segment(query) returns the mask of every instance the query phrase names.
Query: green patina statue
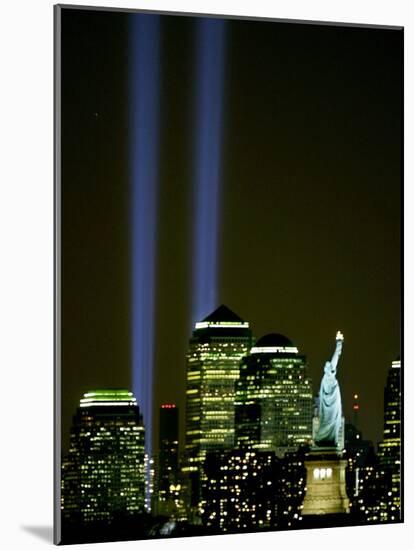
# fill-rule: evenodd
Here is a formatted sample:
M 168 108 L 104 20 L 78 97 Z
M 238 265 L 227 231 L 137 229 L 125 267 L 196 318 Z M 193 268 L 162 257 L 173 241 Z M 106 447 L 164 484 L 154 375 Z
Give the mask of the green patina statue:
M 342 333 L 338 331 L 336 337 L 336 348 L 331 360 L 326 362 L 324 368 L 324 374 L 321 383 L 319 397 L 319 428 L 315 437 L 315 444 L 318 446 L 337 446 L 339 441 L 339 436 L 342 420 L 342 410 L 340 389 L 338 381 L 336 377 L 338 361 L 341 354 L 344 340 Z

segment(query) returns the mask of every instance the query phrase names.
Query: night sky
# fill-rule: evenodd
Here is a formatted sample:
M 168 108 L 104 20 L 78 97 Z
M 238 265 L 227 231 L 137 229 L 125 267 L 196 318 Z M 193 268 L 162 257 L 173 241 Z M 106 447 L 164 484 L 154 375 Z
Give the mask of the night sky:
M 343 331 L 346 340 L 338 371 L 345 415 L 351 418 L 352 394 L 360 394 L 360 425 L 364 436 L 376 442 L 381 438 L 384 388 L 388 366 L 400 353 L 402 130 L 402 31 L 393 29 L 372 29 L 286 23 L 228 20 L 225 26 L 224 63 L 217 306 L 224 303 L 250 323 L 256 338 L 273 331 L 287 335 L 307 357 L 316 394 L 324 362 L 333 352 L 336 329 Z M 131 132 L 129 106 L 130 28 L 128 13 L 64 9 L 62 13 L 62 395 L 63 447 L 67 448 L 70 422 L 82 393 L 91 388 L 132 387 L 131 358 L 131 241 L 129 156 Z M 185 355 L 190 334 L 192 291 L 193 169 L 195 134 L 195 18 L 164 15 L 161 19 L 161 64 L 159 170 L 156 278 L 154 412 L 162 402 L 178 402 L 183 420 L 185 400 Z

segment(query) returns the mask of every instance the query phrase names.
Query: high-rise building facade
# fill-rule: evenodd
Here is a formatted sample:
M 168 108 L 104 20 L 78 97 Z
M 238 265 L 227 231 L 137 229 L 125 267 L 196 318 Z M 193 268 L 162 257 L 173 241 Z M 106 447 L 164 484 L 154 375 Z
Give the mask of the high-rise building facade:
M 279 456 L 283 456 L 286 452 L 294 452 L 302 445 L 310 443 L 312 437 L 313 397 L 311 380 L 308 374 L 305 356 L 299 354 L 297 347 L 285 336 L 278 334 L 270 334 L 259 339 L 248 355 L 242 359 L 239 378 L 236 384 L 235 421 L 236 443 L 239 448 L 273 451 Z
M 159 445 L 158 454 L 155 461 L 155 495 L 154 512 L 158 515 L 165 515 L 171 517 L 175 515 L 177 511 L 176 509 L 179 504 L 178 497 L 180 483 L 179 482 L 179 410 L 175 403 L 166 403 L 161 405 L 159 413 Z
M 364 458 L 364 462 L 356 471 L 356 481 L 353 492 L 349 491 L 351 502 L 351 513 L 355 522 L 363 524 L 375 523 L 388 521 L 388 510 L 389 508 L 387 504 L 389 488 L 391 481 L 391 476 L 382 469 L 379 464 L 378 457 L 375 453 L 372 445 Z M 353 459 L 349 458 L 349 462 Z
M 63 460 L 62 471 L 61 511 L 63 520 L 73 522 L 79 525 L 102 521 L 107 523 L 143 512 L 145 505 L 145 433 L 140 411 L 132 392 L 125 390 L 94 390 L 84 394 L 73 420 L 71 431 L 69 452 Z
M 202 473 L 202 465 L 208 452 L 230 449 L 234 447 L 235 384 L 239 376 L 239 367 L 241 359 L 248 351 L 252 344 L 252 334 L 248 324 L 223 304 L 202 321 L 197 323 L 191 339 L 187 356 L 186 422 L 185 442 L 186 464 L 184 470 L 193 478 L 192 506 L 198 500 L 200 487 L 196 480 Z
M 160 426 L 159 433 L 159 470 L 161 473 L 161 478 L 171 477 L 174 481 L 178 471 L 179 447 L 179 412 L 178 407 L 174 404 L 168 403 L 161 405 L 159 421 Z
M 364 440 L 361 431 L 357 429 L 355 425 L 350 423 L 345 423 L 345 451 L 343 455 L 347 462 L 346 473 L 346 480 L 347 492 L 351 505 L 351 511 L 354 512 L 359 508 L 361 497 L 361 488 L 364 482 L 365 477 L 370 476 L 371 468 L 373 464 L 375 454 L 373 445 L 371 441 Z
M 384 393 L 384 431 L 383 440 L 379 445 L 378 453 L 380 466 L 384 473 L 389 475 L 391 482 L 387 492 L 388 517 L 385 521 L 399 521 L 401 510 L 401 364 L 400 359 L 393 361 L 388 373 L 387 381 Z

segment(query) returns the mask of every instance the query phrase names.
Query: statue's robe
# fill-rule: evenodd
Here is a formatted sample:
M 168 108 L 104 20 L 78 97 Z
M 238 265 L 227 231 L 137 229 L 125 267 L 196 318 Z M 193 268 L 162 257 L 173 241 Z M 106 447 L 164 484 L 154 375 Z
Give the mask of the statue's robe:
M 319 401 L 319 428 L 315 438 L 317 444 L 326 444 L 338 445 L 339 433 L 342 420 L 342 411 L 340 389 L 335 373 L 331 373 L 331 369 L 327 369 L 322 379 L 320 388 Z

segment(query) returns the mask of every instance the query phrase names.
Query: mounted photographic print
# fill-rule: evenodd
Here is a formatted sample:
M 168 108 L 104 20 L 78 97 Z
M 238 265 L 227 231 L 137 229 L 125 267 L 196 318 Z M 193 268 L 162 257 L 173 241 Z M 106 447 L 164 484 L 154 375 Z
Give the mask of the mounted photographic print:
M 152 12 L 58 5 L 55 10 L 56 277 L 55 282 L 55 544 L 67 544 L 394 523 L 403 522 L 402 457 L 402 352 L 403 28 Z

